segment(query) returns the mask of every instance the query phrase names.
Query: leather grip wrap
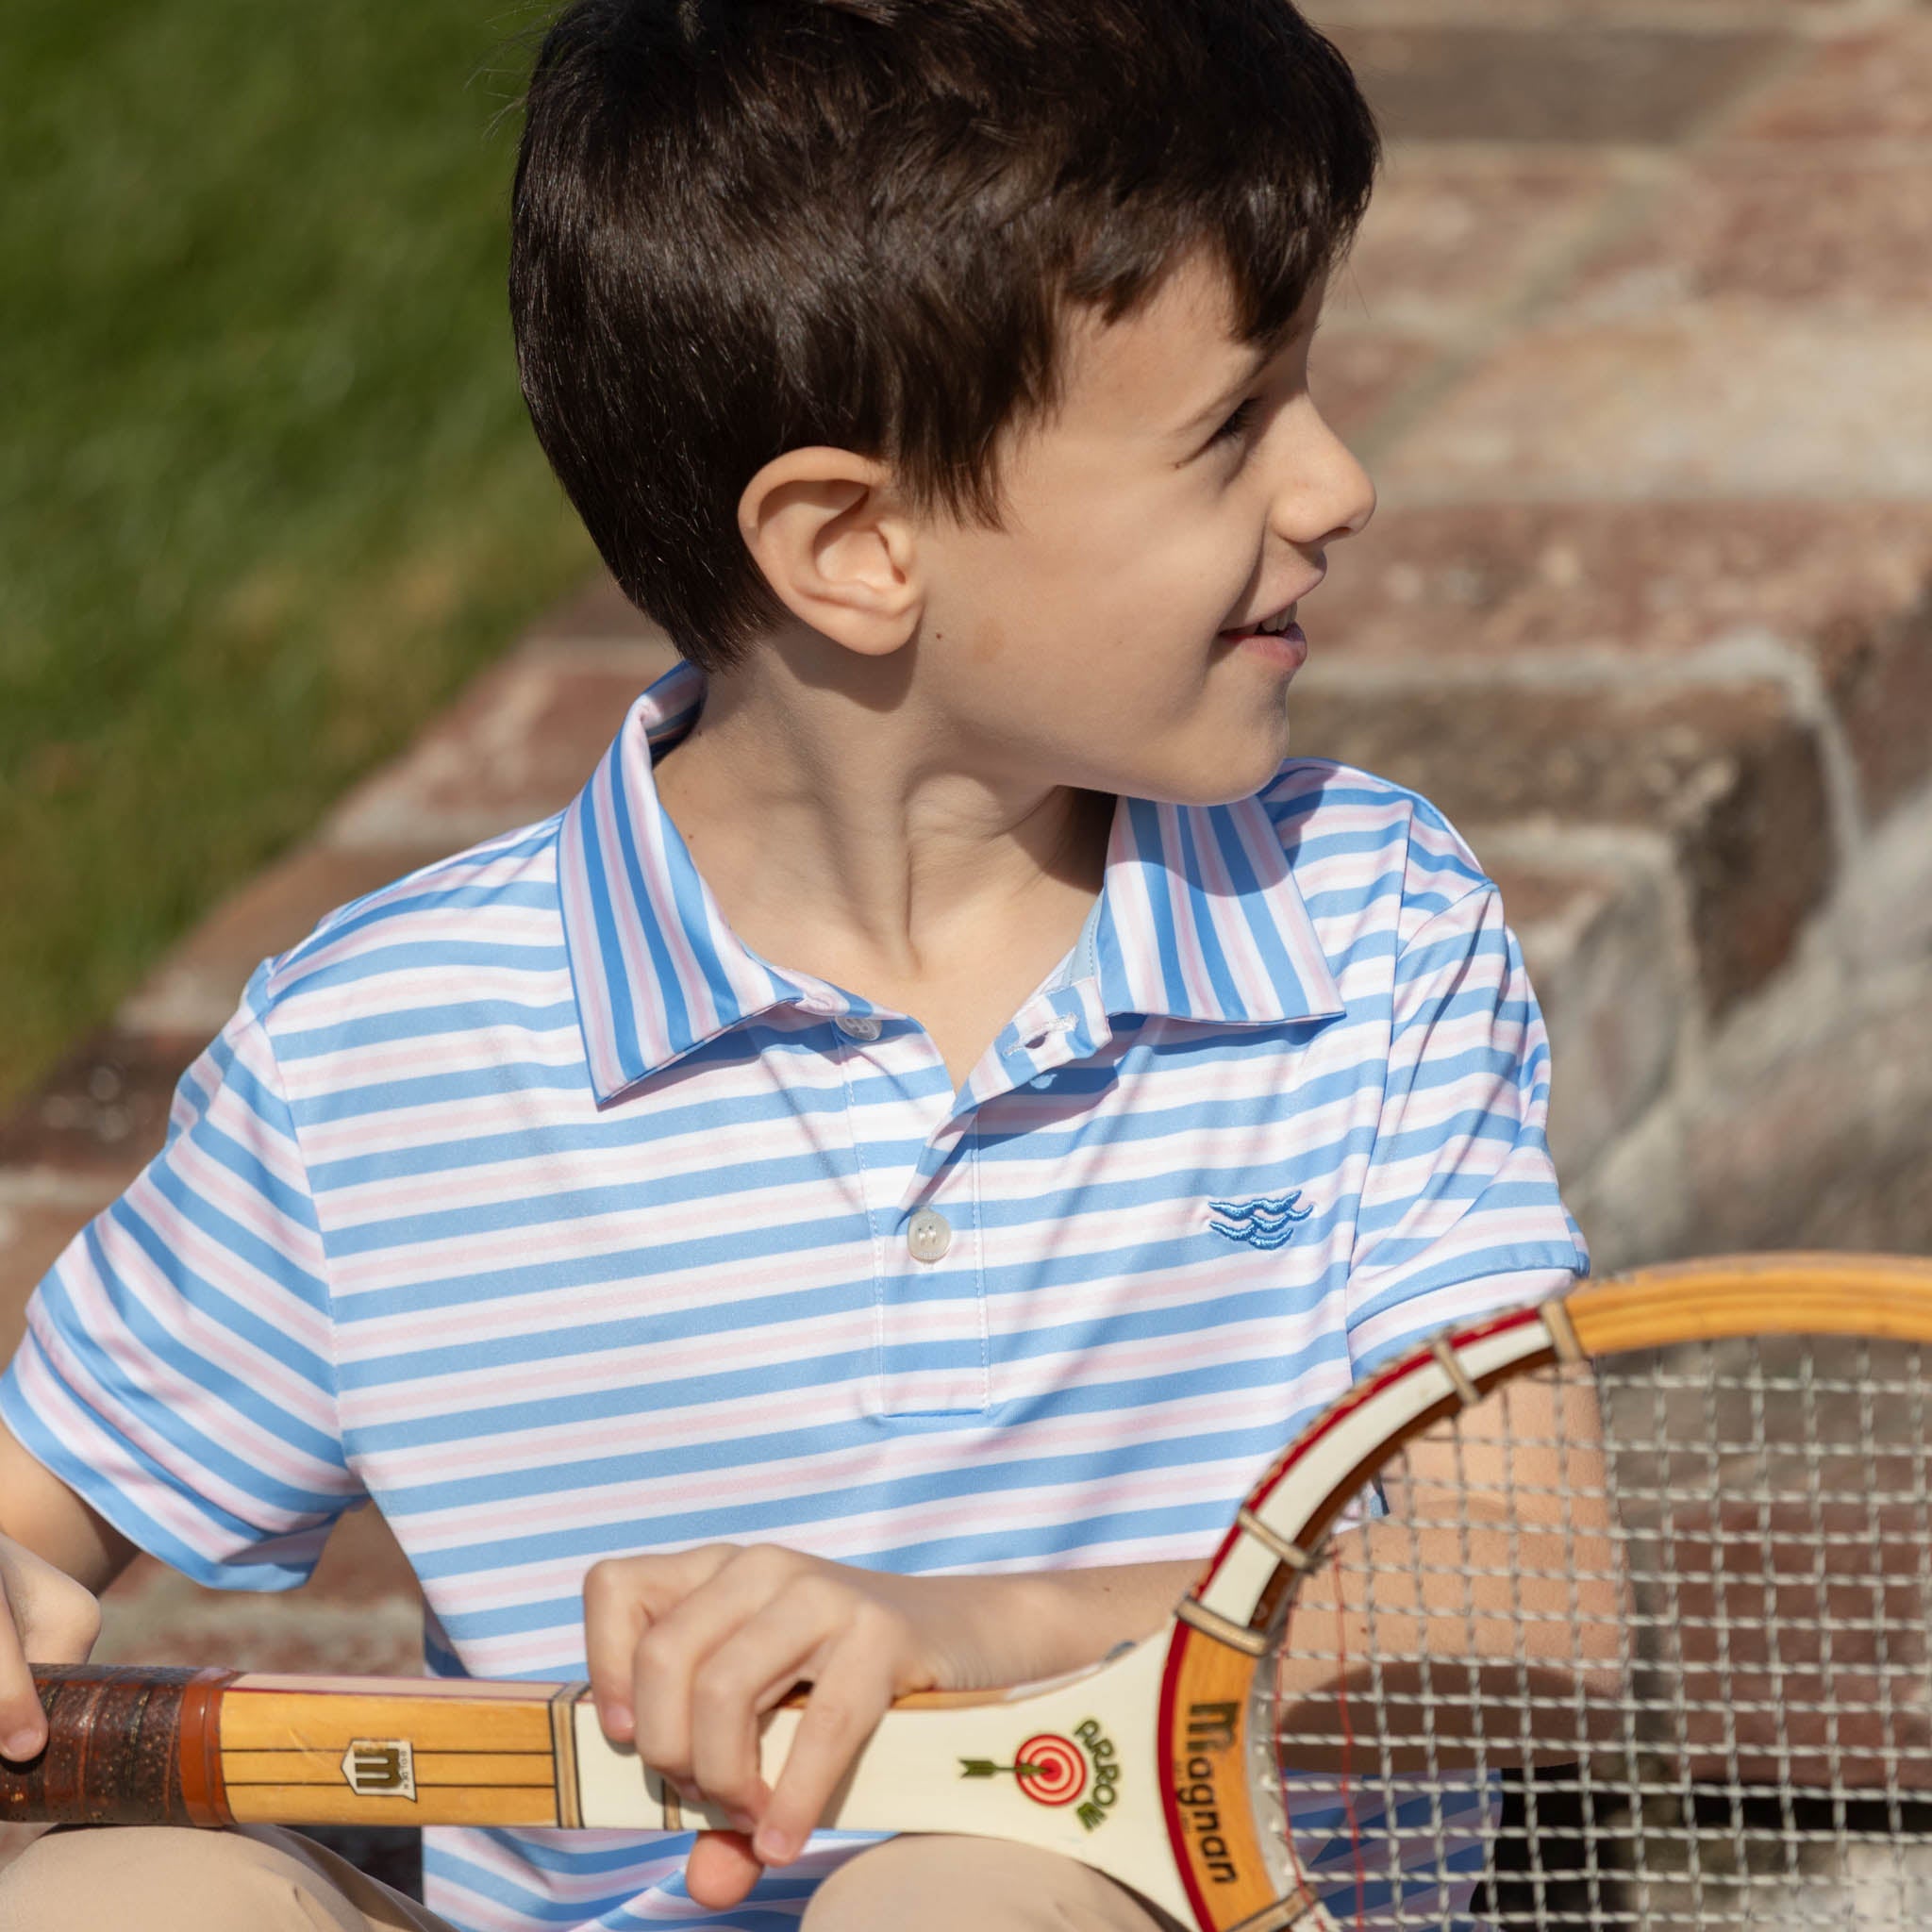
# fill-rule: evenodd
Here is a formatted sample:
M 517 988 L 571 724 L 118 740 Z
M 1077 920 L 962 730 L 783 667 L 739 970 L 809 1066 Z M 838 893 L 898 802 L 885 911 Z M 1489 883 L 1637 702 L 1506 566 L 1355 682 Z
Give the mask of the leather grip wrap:
M 34 1668 L 33 1674 L 49 1724 L 49 1743 L 39 1757 L 23 1765 L 0 1760 L 0 1822 L 202 1825 L 229 1822 L 214 1746 L 214 1725 L 223 1689 L 234 1673 L 186 1669 L 133 1669 L 87 1665 Z M 184 1790 L 183 1749 L 192 1762 Z

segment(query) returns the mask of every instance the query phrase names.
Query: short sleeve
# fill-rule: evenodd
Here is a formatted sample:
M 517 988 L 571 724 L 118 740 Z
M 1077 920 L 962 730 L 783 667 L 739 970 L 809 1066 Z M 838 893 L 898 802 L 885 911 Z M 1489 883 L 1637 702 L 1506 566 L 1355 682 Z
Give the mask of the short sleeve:
M 1359 1208 L 1348 1297 L 1348 1351 L 1357 1375 L 1441 1326 L 1566 1289 L 1589 1268 L 1587 1247 L 1562 1202 L 1546 1141 L 1549 1075 L 1548 1040 L 1515 937 L 1505 924 L 1500 895 L 1488 880 L 1416 927 L 1395 960 L 1387 1085 Z
M 225 1588 L 288 1589 L 307 1580 L 331 1524 L 362 1493 L 346 1462 L 338 1424 L 329 1305 L 318 1222 L 272 1047 L 255 1011 L 263 981 L 258 974 L 247 1003 L 180 1081 L 164 1149 L 124 1195 L 75 1238 L 39 1286 L 29 1305 L 26 1338 L 0 1384 L 0 1416 L 27 1449 L 133 1541 L 200 1583 Z

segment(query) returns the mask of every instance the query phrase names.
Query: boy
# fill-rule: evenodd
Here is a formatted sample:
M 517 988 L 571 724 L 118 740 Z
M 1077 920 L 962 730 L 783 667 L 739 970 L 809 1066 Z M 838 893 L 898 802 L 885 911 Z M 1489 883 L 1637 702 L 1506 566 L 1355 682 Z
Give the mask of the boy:
M 511 290 L 523 381 L 541 440 L 615 575 L 689 660 L 641 699 L 604 763 L 566 811 L 349 906 L 254 978 L 240 1014 L 183 1083 L 168 1152 L 51 1272 L 1 1395 L 0 1550 L 28 1656 L 79 1654 L 94 1591 L 138 1545 L 231 1588 L 299 1584 L 340 1511 L 373 1496 L 424 1580 L 432 1668 L 478 1675 L 591 1676 L 605 1726 L 743 1826 L 703 1839 L 432 1833 L 425 1915 L 282 1834 L 69 1833 L 40 1841 L 0 1884 L 0 1925 L 1101 1925 L 1147 1932 L 1145 1907 L 1068 1862 L 949 1840 L 808 1839 L 827 1791 L 892 1695 L 1057 1673 L 1159 1625 L 1265 1458 L 1357 1372 L 1441 1323 L 1561 1287 L 1586 1263 L 1544 1151 L 1546 1046 L 1495 892 L 1439 815 L 1392 785 L 1287 752 L 1287 691 L 1307 651 L 1295 609 L 1374 508 L 1371 486 L 1307 394 L 1307 356 L 1325 284 L 1367 202 L 1376 137 L 1345 65 L 1282 0 L 581 0 L 551 31 L 535 72 L 516 189 Z M 801 1677 L 814 1686 L 799 1746 L 772 1791 L 752 1768 L 757 1713 Z M 12 1657 L 0 1659 L 0 1740 L 38 1741 Z

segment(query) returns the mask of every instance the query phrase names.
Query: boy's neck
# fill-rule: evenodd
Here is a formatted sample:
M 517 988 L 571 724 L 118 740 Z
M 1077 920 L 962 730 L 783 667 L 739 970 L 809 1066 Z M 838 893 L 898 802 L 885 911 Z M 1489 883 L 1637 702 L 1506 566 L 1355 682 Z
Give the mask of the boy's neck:
M 1039 979 L 1070 946 L 1101 885 L 1114 800 L 997 770 L 957 728 L 931 717 L 892 662 L 856 665 L 834 685 L 801 678 L 775 653 L 710 678 L 705 708 L 691 733 L 656 767 L 658 794 L 730 924 L 749 946 L 775 964 L 807 970 L 887 1005 L 971 970 L 1004 977 L 996 962 L 1009 960 Z

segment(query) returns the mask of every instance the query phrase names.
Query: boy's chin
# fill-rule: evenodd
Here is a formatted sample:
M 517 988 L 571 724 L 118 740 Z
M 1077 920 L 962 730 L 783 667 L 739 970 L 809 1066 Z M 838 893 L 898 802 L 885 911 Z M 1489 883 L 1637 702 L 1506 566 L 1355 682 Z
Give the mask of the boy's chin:
M 1221 744 L 1205 754 L 1168 761 L 1160 772 L 1149 771 L 1141 785 L 1125 788 L 1131 794 L 1182 807 L 1202 808 L 1230 804 L 1255 795 L 1269 784 L 1289 754 L 1287 729 L 1273 733 L 1254 731 L 1229 735 Z

